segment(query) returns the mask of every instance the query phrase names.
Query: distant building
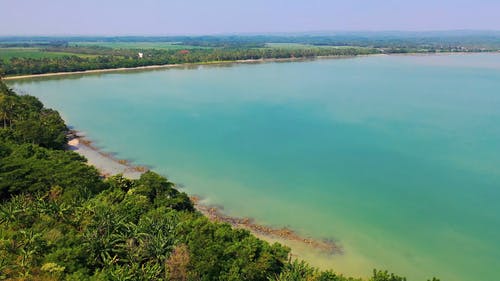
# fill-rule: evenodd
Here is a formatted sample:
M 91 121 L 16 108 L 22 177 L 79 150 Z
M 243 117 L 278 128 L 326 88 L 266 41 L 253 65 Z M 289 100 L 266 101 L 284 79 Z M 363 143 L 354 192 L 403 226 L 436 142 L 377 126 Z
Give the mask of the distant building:
M 142 59 L 144 54 L 140 52 L 138 54 L 138 58 Z

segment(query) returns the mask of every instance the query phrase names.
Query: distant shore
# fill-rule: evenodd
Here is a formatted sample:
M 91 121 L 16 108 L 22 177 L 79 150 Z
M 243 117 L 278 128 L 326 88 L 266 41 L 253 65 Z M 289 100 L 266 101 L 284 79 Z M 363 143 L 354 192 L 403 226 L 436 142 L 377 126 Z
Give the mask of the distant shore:
M 90 74 L 121 72 L 140 70 L 150 70 L 159 69 L 178 68 L 194 66 L 213 65 L 240 64 L 265 63 L 268 62 L 283 62 L 304 61 L 308 61 L 318 59 L 336 59 L 349 58 L 373 56 L 405 55 L 453 55 L 476 54 L 482 52 L 438 52 L 436 53 L 383 53 L 373 54 L 351 55 L 334 55 L 310 57 L 284 58 L 249 59 L 243 60 L 221 61 L 213 61 L 194 63 L 167 64 L 163 65 L 154 65 L 134 67 L 87 70 L 82 71 L 35 74 L 2 77 L 3 80 L 14 80 L 31 78 L 65 76 L 73 75 Z M 492 53 L 500 53 L 500 51 L 495 52 L 489 52 Z
M 67 76 L 71 75 L 92 74 L 115 72 L 122 72 L 138 70 L 151 70 L 158 69 L 179 68 L 192 66 L 215 65 L 238 64 L 264 63 L 267 62 L 282 62 L 303 61 L 307 61 L 317 59 L 325 59 L 344 58 L 357 57 L 370 56 L 385 55 L 383 54 L 371 54 L 367 55 L 345 56 L 321 56 L 306 58 L 307 57 L 289 58 L 280 58 L 258 59 L 237 60 L 229 61 L 214 61 L 194 63 L 169 64 L 161 65 L 157 65 L 123 68 L 99 69 L 82 71 L 66 72 L 60 72 L 39 74 L 35 74 L 12 76 L 8 76 L 1 78 L 4 80 L 12 80 L 43 77 Z

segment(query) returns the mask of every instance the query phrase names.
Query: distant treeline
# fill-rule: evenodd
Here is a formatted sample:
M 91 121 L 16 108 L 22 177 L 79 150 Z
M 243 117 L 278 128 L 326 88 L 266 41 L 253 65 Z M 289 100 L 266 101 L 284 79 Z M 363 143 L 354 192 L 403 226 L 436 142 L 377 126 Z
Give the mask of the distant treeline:
M 57 111 L 45 108 L 39 100 L 32 96 L 15 94 L 0 79 L 0 280 L 76 280 L 80 281 L 123 280 L 177 280 L 181 281 L 198 280 L 340 281 L 362 281 L 362 279 L 345 277 L 332 271 L 321 271 L 301 261 L 291 261 L 290 249 L 277 243 L 270 244 L 257 238 L 246 230 L 231 228 L 229 224 L 212 222 L 194 209 L 193 204 L 185 193 L 179 192 L 169 180 L 153 172 L 147 172 L 136 180 L 129 180 L 119 175 L 103 179 L 95 168 L 86 164 L 86 160 L 74 152 L 64 150 L 67 128 Z M 383 271 L 374 270 L 372 277 L 367 281 L 405 281 L 405 278 Z
M 65 41 L 61 41 L 59 40 L 47 42 L 28 42 L 24 41 L 14 42 L 9 42 L 11 41 L 3 42 L 0 38 L 0 48 L 19 48 L 17 47 L 26 48 L 31 48 L 40 47 L 44 48 L 49 47 L 67 47 L 69 42 Z
M 500 32 L 496 31 L 444 31 L 440 32 L 336 32 L 294 33 L 259 35 L 223 35 L 201 36 L 114 36 L 110 37 L 94 36 L 70 36 L 54 37 L 40 36 L 22 37 L 18 36 L 0 37 L 0 44 L 12 42 L 22 43 L 51 42 L 149 42 L 173 42 L 185 45 L 217 47 L 262 47 L 267 43 L 293 43 L 326 46 L 360 46 L 378 48 L 386 48 L 390 47 L 399 48 L 426 48 L 430 47 L 437 48 L 475 48 L 496 49 L 500 48 Z
M 205 36 L 178 38 L 176 42 L 181 42 L 186 45 L 217 47 L 229 47 L 236 46 L 257 47 L 255 46 L 263 47 L 267 43 L 288 43 L 303 44 L 317 46 L 356 46 L 374 48 L 397 48 L 426 49 L 430 48 L 439 49 L 465 48 L 472 49 L 496 49 L 500 48 L 500 33 L 496 34 L 480 34 L 464 35 L 456 34 L 408 33 L 341 33 L 336 35 L 307 35 L 285 36 L 267 36 L 263 35 L 249 36 Z
M 299 49 L 281 48 L 204 48 L 184 50 L 169 50 L 147 49 L 143 50 L 123 49 L 116 49 L 100 47 L 51 47 L 44 50 L 51 52 L 75 53 L 75 56 L 66 56 L 50 58 L 35 58 L 15 57 L 5 61 L 0 61 L 0 75 L 13 75 L 38 74 L 60 72 L 70 72 L 101 69 L 126 68 L 155 65 L 214 62 L 255 59 L 288 58 L 313 58 L 319 56 L 350 56 L 380 53 L 380 50 L 369 48 L 303 48 Z M 76 54 L 92 54 L 97 56 L 91 57 L 83 57 Z M 137 55 L 142 52 L 142 58 Z

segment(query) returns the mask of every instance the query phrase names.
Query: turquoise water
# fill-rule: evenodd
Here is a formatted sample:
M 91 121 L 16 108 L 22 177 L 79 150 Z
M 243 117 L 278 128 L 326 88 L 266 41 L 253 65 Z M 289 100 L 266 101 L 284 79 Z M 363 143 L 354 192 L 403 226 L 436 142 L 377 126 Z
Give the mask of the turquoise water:
M 84 132 L 106 151 L 116 152 L 118 157 L 149 165 L 155 170 L 184 185 L 189 193 L 201 195 L 212 203 L 224 206 L 224 211 L 230 215 L 254 217 L 258 222 L 278 226 L 289 226 L 305 235 L 337 240 L 346 252 L 342 255 L 328 256 L 301 249 L 296 250 L 315 264 L 358 276 L 368 276 L 374 267 L 389 269 L 412 280 L 423 280 L 434 275 L 451 281 L 496 280 L 500 266 L 500 85 L 500 54 L 476 54 L 472 55 L 382 56 L 286 63 L 251 64 L 228 66 L 204 66 L 189 68 L 38 79 L 10 82 L 11 87 L 39 97 L 48 106 L 58 109 L 69 124 Z

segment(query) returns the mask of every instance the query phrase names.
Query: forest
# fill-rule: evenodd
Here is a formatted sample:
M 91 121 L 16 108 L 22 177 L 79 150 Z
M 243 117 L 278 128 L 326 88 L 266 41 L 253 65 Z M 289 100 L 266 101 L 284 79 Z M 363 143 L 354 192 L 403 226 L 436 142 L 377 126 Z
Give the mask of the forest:
M 187 194 L 177 190 L 174 183 L 153 172 L 146 172 L 137 180 L 127 179 L 120 175 L 105 178 L 81 156 L 65 149 L 67 138 L 67 128 L 57 111 L 45 107 L 37 98 L 27 95 L 17 95 L 0 80 L 0 258 L 0 280 L 283 280 L 308 280 L 361 281 L 362 279 L 346 277 L 333 271 L 321 271 L 302 261 L 290 258 L 290 249 L 277 243 L 271 244 L 257 238 L 246 230 L 233 228 L 227 224 L 210 221 L 195 209 Z M 374 270 L 368 281 L 402 281 L 407 279 L 382 270 Z
M 379 53 L 376 49 L 356 48 L 308 48 L 296 49 L 260 48 L 256 49 L 236 48 L 207 48 L 191 48 L 187 50 L 136 49 L 117 49 L 93 46 L 85 47 L 53 47 L 42 49 L 46 53 L 55 52 L 71 54 L 59 57 L 44 57 L 40 58 L 18 57 L 13 57 L 7 60 L 0 60 L 0 74 L 9 75 L 38 74 L 60 72 L 71 72 L 88 70 L 137 67 L 155 65 L 180 64 L 193 63 L 226 62 L 255 59 L 312 58 L 320 56 L 350 56 Z M 82 57 L 81 54 L 92 55 L 92 57 Z M 137 56 L 141 53 L 142 57 Z

